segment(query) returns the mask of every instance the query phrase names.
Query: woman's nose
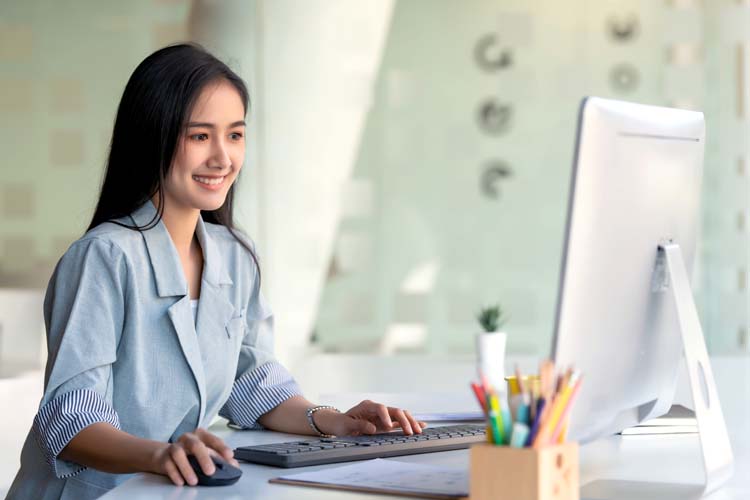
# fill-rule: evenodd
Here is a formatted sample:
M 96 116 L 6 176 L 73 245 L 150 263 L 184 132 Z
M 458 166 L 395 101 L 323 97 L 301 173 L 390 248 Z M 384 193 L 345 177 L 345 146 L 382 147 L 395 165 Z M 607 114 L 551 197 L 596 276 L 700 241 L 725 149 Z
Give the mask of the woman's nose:
M 231 167 L 231 159 L 225 141 L 220 139 L 213 142 L 212 155 L 212 159 L 211 166 L 223 168 L 227 168 Z

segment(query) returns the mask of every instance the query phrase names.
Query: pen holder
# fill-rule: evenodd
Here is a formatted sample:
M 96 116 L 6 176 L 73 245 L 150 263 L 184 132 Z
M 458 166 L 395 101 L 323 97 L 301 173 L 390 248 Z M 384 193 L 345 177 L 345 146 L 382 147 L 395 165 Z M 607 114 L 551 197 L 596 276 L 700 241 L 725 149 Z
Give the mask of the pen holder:
M 538 450 L 531 448 L 514 448 L 489 444 L 478 444 L 471 447 L 470 454 L 470 500 L 579 500 L 579 472 L 578 445 L 574 441 L 562 444 L 544 447 Z

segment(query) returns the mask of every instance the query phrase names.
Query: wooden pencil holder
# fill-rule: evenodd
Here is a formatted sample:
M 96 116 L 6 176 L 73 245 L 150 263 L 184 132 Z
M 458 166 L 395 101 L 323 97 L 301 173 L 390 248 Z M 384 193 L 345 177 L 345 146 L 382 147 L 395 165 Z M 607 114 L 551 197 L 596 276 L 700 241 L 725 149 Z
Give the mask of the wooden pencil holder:
M 579 500 L 579 473 L 578 444 L 573 442 L 536 449 L 530 448 L 514 448 L 483 443 L 472 446 L 470 452 L 470 500 Z

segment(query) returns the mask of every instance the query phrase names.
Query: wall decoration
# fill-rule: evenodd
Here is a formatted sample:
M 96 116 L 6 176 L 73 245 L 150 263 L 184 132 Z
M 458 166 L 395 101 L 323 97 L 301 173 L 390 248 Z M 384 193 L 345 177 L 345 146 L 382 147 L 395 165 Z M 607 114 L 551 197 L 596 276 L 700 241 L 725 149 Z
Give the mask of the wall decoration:
M 501 194 L 499 183 L 513 175 L 512 169 L 503 160 L 492 160 L 484 169 L 480 178 L 480 192 L 486 197 L 492 199 L 499 199 Z
M 34 216 L 36 212 L 36 193 L 33 183 L 28 182 L 22 183 L 10 183 L 5 185 L 0 188 L 0 207 L 2 207 L 0 212 L 5 217 L 11 217 L 28 219 Z
M 492 72 L 508 68 L 513 65 L 513 54 L 509 47 L 503 48 L 500 43 L 496 34 L 492 33 L 483 36 L 478 40 L 475 46 L 474 53 L 475 60 L 481 69 Z
M 488 98 L 481 103 L 478 109 L 477 116 L 478 124 L 482 130 L 492 135 L 500 135 L 508 131 L 511 127 L 511 121 L 513 113 L 513 107 L 509 104 L 500 102 L 494 98 Z
M 629 93 L 635 91 L 639 84 L 640 77 L 637 68 L 631 64 L 627 63 L 620 63 L 612 68 L 610 72 L 610 83 L 613 89 L 614 90 L 621 93 Z
M 85 134 L 83 129 L 56 129 L 49 132 L 49 145 L 48 149 L 50 165 L 67 167 L 72 166 L 81 166 L 84 161 L 84 142 Z
M 632 41 L 638 36 L 640 26 L 638 18 L 634 13 L 624 18 L 617 18 L 613 16 L 608 19 L 607 24 L 607 31 L 610 37 L 616 42 L 620 42 L 620 43 Z

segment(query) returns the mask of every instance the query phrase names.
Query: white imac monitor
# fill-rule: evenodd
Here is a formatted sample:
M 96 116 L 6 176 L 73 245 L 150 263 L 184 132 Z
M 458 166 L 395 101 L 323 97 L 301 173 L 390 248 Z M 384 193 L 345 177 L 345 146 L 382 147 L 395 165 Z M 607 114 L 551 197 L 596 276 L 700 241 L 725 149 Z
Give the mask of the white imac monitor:
M 700 217 L 700 200 L 705 131 L 704 117 L 701 112 L 656 107 L 590 97 L 581 104 L 559 290 L 552 355 L 558 366 L 574 365 L 583 372 L 584 382 L 571 419 L 570 437 L 583 442 L 610 435 L 668 411 L 674 397 L 680 360 L 685 353 L 696 409 L 699 431 L 702 435 L 710 427 L 722 427 L 724 434 L 703 447 L 718 463 L 706 468 L 723 468 L 733 460 L 688 279 L 694 260 Z

